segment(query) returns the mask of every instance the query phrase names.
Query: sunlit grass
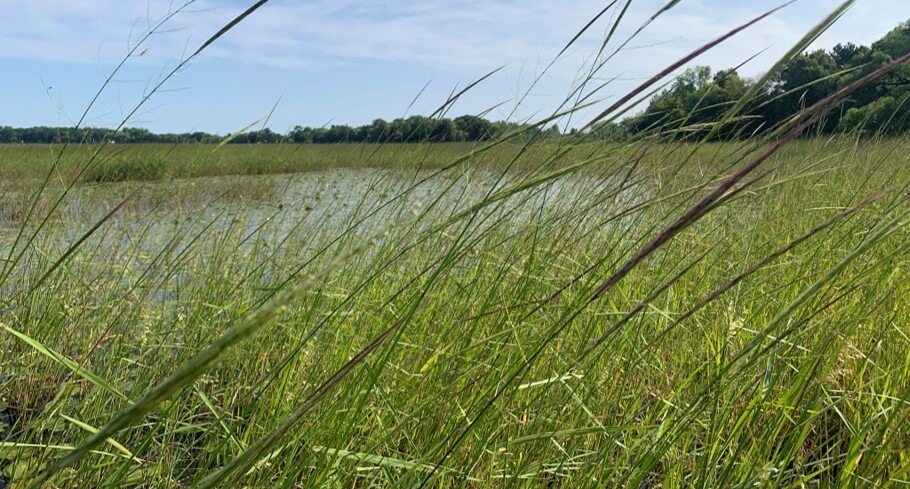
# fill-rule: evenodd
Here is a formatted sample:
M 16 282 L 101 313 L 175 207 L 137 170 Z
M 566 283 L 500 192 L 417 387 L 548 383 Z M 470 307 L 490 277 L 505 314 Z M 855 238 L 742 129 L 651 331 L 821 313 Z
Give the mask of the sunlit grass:
M 406 314 L 407 322 L 392 342 L 320 404 L 243 479 L 253 487 L 285 480 L 400 485 L 428 474 L 448 434 L 465 425 L 503 379 L 544 338 L 550 325 L 582 302 L 589 288 L 690 198 L 686 189 L 705 181 L 722 161 L 703 161 L 666 182 L 655 169 L 638 170 L 622 192 L 616 187 L 628 164 L 624 156 L 507 199 L 419 239 L 419 234 L 481 198 L 494 175 L 485 170 L 446 172 L 370 218 L 370 211 L 407 186 L 410 173 L 391 171 L 320 172 L 269 180 L 248 176 L 243 186 L 280 186 L 254 200 L 224 196 L 224 180 L 198 180 L 175 191 L 171 183 L 147 184 L 143 194 L 168 197 L 123 209 L 58 273 L 36 289 L 29 284 L 88 220 L 55 224 L 13 270 L 4 306 L 4 402 L 8 420 L 6 458 L 35 469 L 52 454 L 44 446 L 73 446 L 88 432 L 71 418 L 96 428 L 194 355 L 306 263 L 304 287 L 253 340 L 227 353 L 217 365 L 133 428 L 123 431 L 60 480 L 79 485 L 109 477 L 177 485 L 190 483 L 238 454 L 295 409 L 301 399 L 382 330 Z M 448 459 L 439 479 L 500 486 L 507 480 L 624 483 L 635 477 L 682 483 L 695 475 L 721 484 L 760 476 L 794 484 L 803 478 L 830 482 L 853 473 L 884 481 L 901 462 L 906 373 L 906 232 L 901 221 L 889 224 L 889 233 L 791 313 L 792 318 L 765 331 L 772 317 L 903 208 L 894 199 L 907 164 L 900 140 L 827 152 L 809 142 L 774 161 L 774 174 L 691 228 L 626 279 L 608 299 L 588 305 L 521 378 Z M 886 196 L 808 239 L 669 331 L 664 328 L 715 287 L 819 223 L 862 201 L 858 193 Z M 588 344 L 684 267 L 691 267 L 593 355 L 574 362 Z M 120 186 L 78 193 L 84 204 L 117 202 Z M 530 314 L 601 255 L 605 264 Z M 667 451 L 651 462 L 652 443 L 666 431 L 677 431 Z M 851 446 L 894 446 L 867 451 L 846 471 Z M 757 362 L 745 353 L 776 342 Z M 288 200 L 302 184 L 312 200 Z M 329 253 L 312 257 L 341 234 Z M 685 149 L 666 147 L 655 151 L 672 155 Z M 189 196 L 183 207 L 163 205 Z M 636 201 L 649 204 L 628 213 Z
M 5 483 L 70 487 L 527 487 L 671 487 L 896 485 L 910 477 L 908 437 L 908 191 L 907 139 L 795 139 L 859 83 L 797 113 L 793 119 L 755 138 L 730 143 L 669 143 L 674 127 L 660 128 L 622 144 L 592 141 L 582 134 L 543 144 L 514 135 L 476 145 L 206 146 L 0 147 L 0 164 L 7 173 L 0 199 L 0 469 Z M 800 52 L 839 15 L 837 11 L 792 49 Z M 656 78 L 629 92 L 629 101 L 648 90 Z

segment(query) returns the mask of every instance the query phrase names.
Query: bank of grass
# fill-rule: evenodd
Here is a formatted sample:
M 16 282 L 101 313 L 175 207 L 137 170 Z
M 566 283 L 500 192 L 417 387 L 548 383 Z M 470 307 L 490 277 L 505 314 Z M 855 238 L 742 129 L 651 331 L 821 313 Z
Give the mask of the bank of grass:
M 0 145 L 0 172 L 6 186 L 40 182 L 50 171 L 61 183 L 76 180 L 82 183 L 124 182 L 223 176 L 295 174 L 340 169 L 359 169 L 368 168 L 393 170 L 438 169 L 482 146 L 482 143 L 358 144 L 230 144 L 226 145 L 190 144 L 123 144 L 104 147 L 88 168 L 83 168 L 99 149 L 98 145 L 81 145 L 69 148 L 52 172 L 61 145 Z M 632 151 L 621 143 L 590 142 L 581 144 L 553 143 L 536 144 L 529 147 L 516 143 L 502 144 L 472 159 L 472 167 L 496 171 L 510 165 L 512 171 L 531 171 L 540 167 L 556 150 L 567 150 L 568 154 L 557 161 L 558 165 L 566 165 L 588 157 L 607 145 L 618 151 Z M 875 155 L 888 147 L 910 145 L 910 137 L 860 140 L 848 135 L 829 138 L 810 138 L 794 142 L 782 150 L 782 158 L 795 160 L 808 159 L 824 150 L 835 154 L 857 148 Z M 718 143 L 662 144 L 678 156 L 686 153 L 686 148 L 694 152 L 688 159 L 695 166 L 708 164 L 719 152 L 737 145 Z M 657 170 L 673 166 L 663 159 L 664 151 L 643 156 L 640 162 Z M 898 159 L 903 155 L 891 153 L 883 158 Z
M 439 487 L 709 485 L 894 484 L 907 478 L 909 360 L 906 211 L 907 143 L 894 140 L 850 145 L 847 141 L 797 146 L 772 160 L 764 179 L 685 231 L 631 273 L 604 300 L 588 301 L 593 291 L 647 240 L 721 175 L 743 145 L 715 145 L 680 167 L 689 146 L 599 147 L 597 164 L 464 213 L 474 203 L 487 201 L 488 179 L 499 175 L 506 190 L 548 173 L 495 173 L 467 164 L 432 177 L 433 191 L 391 201 L 414 176 L 408 171 L 359 170 L 367 189 L 315 214 L 287 201 L 266 217 L 234 201 L 231 213 L 206 212 L 207 198 L 181 208 L 124 208 L 60 268 L 41 280 L 72 241 L 59 225 L 50 227 L 6 275 L 2 317 L 2 473 L 11 480 L 28 480 L 150 390 L 292 281 L 296 290 L 250 340 L 222 353 L 219 363 L 54 478 L 60 486 L 191 487 L 246 452 L 258 455 L 228 477 L 248 487 L 415 485 L 429 477 Z M 377 335 L 393 324 L 401 326 L 364 363 L 313 405 L 308 399 Z M 763 266 L 684 319 L 687 311 L 756 263 Z M 198 180 L 176 192 L 221 194 L 221 180 Z M 142 184 L 143 192 L 176 198 L 174 182 Z M 85 206 L 117 204 L 88 192 Z M 635 166 L 641 153 L 668 164 Z M 799 237 L 830 221 L 803 242 Z M 87 230 L 90 220 L 72 226 Z
M 797 139 L 840 100 L 901 62 L 895 60 L 754 139 L 722 144 L 657 143 L 647 135 L 625 144 L 521 142 L 521 133 L 480 145 L 230 147 L 232 158 L 211 147 L 105 147 L 77 146 L 33 165 L 12 157 L 3 192 L 20 204 L 0 226 L 0 369 L 0 469 L 3 483 L 37 487 L 732 487 L 895 486 L 910 479 L 910 374 L 907 277 L 910 173 L 906 140 Z M 660 75 L 638 87 L 590 121 L 604 121 L 660 80 Z M 847 0 L 791 49 L 802 51 L 851 5 Z M 165 81 L 234 25 L 267 2 L 259 0 L 164 77 Z M 761 94 L 753 90 L 716 123 L 720 130 Z M 663 77 L 702 52 L 764 17 L 759 17 L 664 70 Z M 135 176 L 144 158 L 164 163 L 146 179 Z M 292 157 L 303 152 L 330 166 L 310 166 Z M 754 85 L 761 88 L 786 64 L 786 57 Z M 266 177 L 279 165 L 301 175 Z M 652 135 L 679 134 L 673 120 Z
M 355 144 L 307 145 L 289 144 L 230 144 L 226 145 L 184 144 L 175 145 L 153 144 L 115 145 L 104 148 L 101 155 L 79 179 L 83 182 L 122 181 L 233 175 L 251 175 L 301 173 L 330 169 L 375 167 L 397 169 L 412 169 L 418 167 L 439 168 L 468 151 L 475 145 L 467 143 L 445 144 Z M 0 145 L 0 169 L 7 180 L 41 180 L 51 168 L 60 149 L 60 145 Z M 74 178 L 99 147 L 95 145 L 81 145 L 65 153 L 57 168 L 57 174 L 63 178 Z M 481 163 L 492 165 L 509 159 L 520 150 L 521 145 L 504 145 L 493 154 L 486 156 Z

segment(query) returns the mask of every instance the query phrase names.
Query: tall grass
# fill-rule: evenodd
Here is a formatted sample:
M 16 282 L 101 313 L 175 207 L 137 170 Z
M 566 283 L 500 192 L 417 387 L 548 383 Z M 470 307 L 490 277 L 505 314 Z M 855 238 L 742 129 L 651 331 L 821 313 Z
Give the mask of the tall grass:
M 60 145 L 0 145 L 0 166 L 5 182 L 20 185 L 41 180 L 52 170 L 58 180 L 71 181 L 78 175 L 82 183 L 159 180 L 169 178 L 192 178 L 234 175 L 273 175 L 322 171 L 343 168 L 360 169 L 379 168 L 396 169 L 437 168 L 445 166 L 474 148 L 472 143 L 422 144 L 341 144 L 323 145 L 282 143 L 257 145 L 235 144 L 221 146 L 204 144 L 117 144 L 87 171 L 82 173 L 82 168 L 99 146 L 84 144 L 67 151 L 55 168 L 49 156 L 60 149 Z M 509 142 L 475 160 L 472 165 L 495 169 L 505 160 L 512 159 L 523 147 L 519 144 Z M 526 169 L 533 169 L 545 159 L 552 145 L 539 145 L 522 163 Z
M 672 124 L 624 144 L 569 139 L 545 144 L 511 135 L 475 146 L 207 147 L 55 147 L 50 164 L 20 170 L 3 199 L 0 323 L 0 470 L 6 483 L 36 487 L 352 487 L 509 487 L 513 486 L 620 487 L 898 485 L 910 477 L 908 437 L 908 202 L 906 139 L 796 140 L 835 103 L 897 64 L 887 66 L 756 139 L 733 143 L 657 143 L 653 137 L 678 129 Z M 840 16 L 848 1 L 792 48 L 798 53 Z M 574 96 L 543 126 L 578 113 L 586 98 Z M 15 158 L 38 158 L 34 149 L 6 148 L 5 168 L 22 168 Z M 624 97 L 633 102 L 673 70 L 667 70 Z M 762 95 L 753 92 L 717 124 L 723 125 Z M 310 170 L 308 157 L 319 171 L 279 176 L 223 176 Z M 594 119 L 606 121 L 629 108 L 616 103 Z M 143 158 L 158 162 L 148 177 L 137 177 Z M 215 40 L 265 2 L 259 2 L 211 38 Z M 111 186 L 85 183 L 145 179 Z M 183 182 L 172 177 L 221 175 Z

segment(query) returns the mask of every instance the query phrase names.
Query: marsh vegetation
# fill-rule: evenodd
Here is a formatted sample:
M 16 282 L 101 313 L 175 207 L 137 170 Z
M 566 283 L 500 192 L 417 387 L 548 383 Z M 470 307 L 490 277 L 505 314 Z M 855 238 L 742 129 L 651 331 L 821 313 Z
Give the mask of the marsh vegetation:
M 464 143 L 312 145 L 10 145 L 0 147 L 0 468 L 3 483 L 48 487 L 595 487 L 896 486 L 910 480 L 910 258 L 910 140 L 862 131 L 808 137 L 841 99 L 906 62 L 906 56 L 888 62 L 754 137 L 725 142 L 676 137 L 678 120 L 620 142 L 591 138 L 584 131 L 554 140 L 528 136 L 526 125 L 493 140 Z M 763 94 L 747 91 L 706 130 L 718 132 Z M 792 48 L 797 54 L 838 17 L 837 12 Z M 593 118 L 588 128 L 617 116 L 621 103 Z M 628 100 L 647 92 L 657 80 L 634 89 Z M 549 127 L 560 113 L 529 127 Z

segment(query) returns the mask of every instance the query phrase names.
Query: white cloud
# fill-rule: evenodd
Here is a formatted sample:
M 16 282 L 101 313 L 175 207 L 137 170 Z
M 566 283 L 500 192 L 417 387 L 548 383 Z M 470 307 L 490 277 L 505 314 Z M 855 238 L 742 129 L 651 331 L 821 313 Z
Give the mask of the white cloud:
M 586 0 L 498 0 L 379 1 L 327 0 L 306 1 L 273 0 L 219 41 L 206 56 L 288 68 L 315 68 L 367 60 L 420 63 L 459 73 L 480 72 L 502 64 L 529 65 L 546 62 L 605 2 Z M 75 62 L 111 62 L 119 58 L 146 29 L 175 6 L 173 0 L 126 1 L 120 0 L 0 0 L 0 57 Z M 773 2 L 687 0 L 661 17 L 633 45 L 657 44 L 652 48 L 632 51 L 621 59 L 631 72 L 667 63 L 671 56 L 680 54 L 772 6 Z M 747 31 L 705 59 L 717 63 L 734 64 L 766 46 L 784 48 L 835 4 L 829 0 L 803 0 L 795 6 Z M 143 49 L 149 60 L 176 59 L 246 6 L 235 0 L 198 0 L 169 24 L 167 32 L 154 37 Z M 833 35 L 868 43 L 910 10 L 903 0 L 862 0 L 835 31 L 821 39 L 829 44 Z M 664 2 L 656 0 L 641 0 L 633 4 L 619 36 L 627 35 Z M 575 61 L 595 47 L 609 19 L 605 18 L 575 50 Z

